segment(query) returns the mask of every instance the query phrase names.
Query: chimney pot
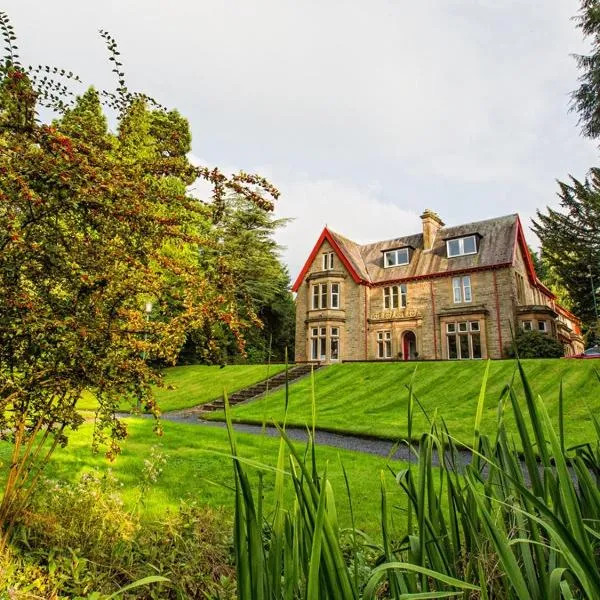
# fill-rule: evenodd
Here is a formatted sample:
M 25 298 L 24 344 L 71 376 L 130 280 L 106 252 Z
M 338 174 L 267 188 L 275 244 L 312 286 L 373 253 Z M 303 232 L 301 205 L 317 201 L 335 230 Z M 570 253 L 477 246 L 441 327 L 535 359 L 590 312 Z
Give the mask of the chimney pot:
M 421 216 L 423 229 L 423 236 L 424 250 L 428 251 L 432 249 L 435 241 L 435 238 L 440 228 L 444 226 L 444 224 L 439 215 L 430 209 L 426 209 Z

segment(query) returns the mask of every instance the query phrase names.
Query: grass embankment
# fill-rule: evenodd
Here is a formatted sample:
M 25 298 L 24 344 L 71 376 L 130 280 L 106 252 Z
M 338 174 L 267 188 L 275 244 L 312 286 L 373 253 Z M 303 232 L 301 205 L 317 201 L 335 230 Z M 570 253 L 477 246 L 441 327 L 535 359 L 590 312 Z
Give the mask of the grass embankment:
M 368 363 L 349 363 L 330 366 L 315 373 L 315 388 L 317 412 L 317 427 L 329 430 L 392 439 L 407 437 L 407 388 L 415 371 L 413 392 L 428 414 L 445 420 L 452 435 L 466 445 L 471 444 L 478 397 L 486 362 Z M 555 424 L 558 419 L 558 396 L 562 378 L 564 390 L 566 441 L 569 445 L 585 442 L 595 437 L 590 411 L 600 411 L 600 386 L 595 371 L 600 368 L 600 361 L 584 360 L 546 359 L 522 361 L 534 392 L 542 397 Z M 498 401 L 505 385 L 512 380 L 516 362 L 507 360 L 491 362 L 482 422 L 482 433 L 491 434 L 496 430 Z M 283 421 L 285 395 L 283 391 L 276 391 L 268 397 L 232 408 L 232 420 L 239 422 Z M 287 425 L 304 426 L 311 421 L 311 381 L 309 376 L 290 386 Z M 418 438 L 430 428 L 422 411 L 415 407 L 412 436 Z M 512 411 L 507 411 L 507 431 L 515 431 Z M 516 376 L 515 388 L 522 399 L 522 383 Z M 221 411 L 209 417 L 217 420 L 224 418 Z
M 83 472 L 96 468 L 102 472 L 110 469 L 122 484 L 122 496 L 128 506 L 134 506 L 139 499 L 144 461 L 150 459 L 152 447 L 168 457 L 160 477 L 145 496 L 142 507 L 146 517 L 151 518 L 161 515 L 166 510 L 175 510 L 182 499 L 214 507 L 225 506 L 233 515 L 234 495 L 232 491 L 234 484 L 232 462 L 227 434 L 224 428 L 182 424 L 164 421 L 164 436 L 160 437 L 152 432 L 153 422 L 149 419 L 132 418 L 127 420 L 129 436 L 122 444 L 122 453 L 114 463 L 109 463 L 102 455 L 91 453 L 92 424 L 86 424 L 78 431 L 70 435 L 69 445 L 64 449 L 57 449 L 46 470 L 46 477 L 66 481 L 76 481 Z M 317 457 L 320 473 L 328 463 L 328 475 L 334 489 L 342 526 L 351 526 L 342 471 L 339 458 L 343 461 L 349 476 L 357 527 L 376 535 L 379 531 L 380 475 L 388 463 L 386 459 L 360 453 L 319 446 Z M 277 466 L 279 439 L 250 434 L 236 434 L 238 452 L 242 458 L 267 465 L 272 468 Z M 265 503 L 267 511 L 273 509 L 274 473 L 267 472 L 264 479 Z M 406 506 L 400 490 L 389 475 L 390 504 Z M 0 458 L 5 464 L 9 457 L 9 446 L 3 443 L 0 447 Z M 246 467 L 255 484 L 258 479 L 257 472 L 251 467 Z M 401 468 L 402 463 L 393 461 L 394 470 Z M 298 441 L 297 448 L 303 453 L 305 445 Z M 287 483 L 288 493 L 292 496 L 291 483 Z
M 284 370 L 286 365 L 279 364 L 263 365 L 228 365 L 223 368 L 219 366 L 196 365 L 167 368 L 164 372 L 164 381 L 165 387 L 155 389 L 155 394 L 162 412 L 166 412 L 188 408 L 211 401 L 222 396 L 225 389 L 230 394 L 261 381 Z M 85 392 L 78 404 L 79 409 L 86 411 L 94 411 L 97 406 L 96 398 L 91 394 Z M 123 402 L 119 408 L 124 412 L 131 410 L 131 403 Z

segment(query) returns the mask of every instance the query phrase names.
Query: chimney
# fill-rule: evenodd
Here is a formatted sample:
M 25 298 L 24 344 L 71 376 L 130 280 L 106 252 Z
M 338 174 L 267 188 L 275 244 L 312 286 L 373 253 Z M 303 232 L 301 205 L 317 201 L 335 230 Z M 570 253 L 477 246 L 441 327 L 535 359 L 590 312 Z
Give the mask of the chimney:
M 424 250 L 428 251 L 432 249 L 437 233 L 444 224 L 440 217 L 436 213 L 429 209 L 426 209 L 421 216 L 423 229 L 423 236 Z

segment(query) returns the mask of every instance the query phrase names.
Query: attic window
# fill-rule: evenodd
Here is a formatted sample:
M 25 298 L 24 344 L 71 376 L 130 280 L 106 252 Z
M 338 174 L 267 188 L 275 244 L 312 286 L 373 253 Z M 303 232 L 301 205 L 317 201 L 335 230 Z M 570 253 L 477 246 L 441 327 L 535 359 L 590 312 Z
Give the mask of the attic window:
M 400 249 L 396 249 L 384 252 L 384 267 L 386 268 L 396 266 L 405 265 L 409 264 L 410 259 L 409 252 L 409 248 L 402 248 Z
M 477 240 L 475 235 L 447 240 L 447 254 L 448 258 L 465 255 L 476 254 L 478 250 L 477 247 Z

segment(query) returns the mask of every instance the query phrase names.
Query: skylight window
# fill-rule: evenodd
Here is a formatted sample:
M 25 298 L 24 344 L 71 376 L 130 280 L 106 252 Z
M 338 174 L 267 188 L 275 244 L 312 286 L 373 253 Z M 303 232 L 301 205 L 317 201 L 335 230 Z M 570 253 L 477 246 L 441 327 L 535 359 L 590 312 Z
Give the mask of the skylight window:
M 471 235 L 463 238 L 458 238 L 447 241 L 447 254 L 448 258 L 465 255 L 476 254 L 477 252 L 477 241 L 475 235 Z
M 402 248 L 384 252 L 384 266 L 385 268 L 389 267 L 405 265 L 409 264 L 410 259 L 409 254 L 409 248 Z

